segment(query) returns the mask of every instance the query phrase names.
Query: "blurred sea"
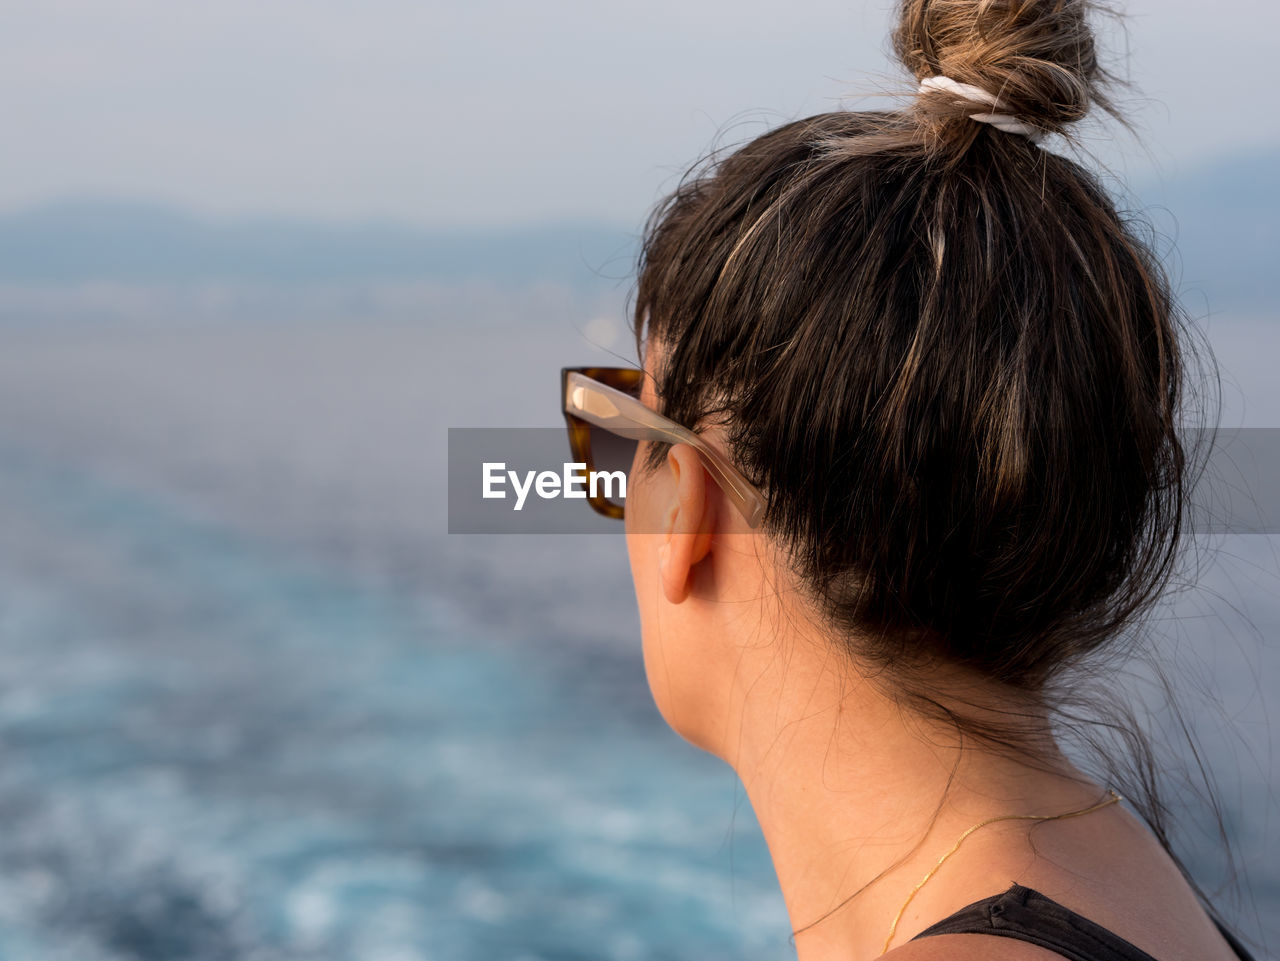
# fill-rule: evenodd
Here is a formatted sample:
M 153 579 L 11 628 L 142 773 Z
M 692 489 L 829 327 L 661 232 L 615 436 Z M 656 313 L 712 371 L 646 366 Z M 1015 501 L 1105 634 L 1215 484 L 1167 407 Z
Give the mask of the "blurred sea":
M 321 959 L 482 961 L 787 958 L 789 928 L 758 828 L 732 771 L 671 734 L 648 700 L 622 537 L 449 536 L 445 533 L 444 460 L 446 426 L 555 426 L 559 366 L 629 356 L 626 333 L 596 302 L 529 289 L 450 316 L 371 320 L 13 323 L 0 331 L 0 958 L 14 961 L 156 959 Z M 1272 741 L 1280 686 L 1280 537 L 1217 538 L 1200 587 L 1171 600 L 1157 621 L 1214 765 L 1251 886 L 1243 905 L 1222 904 L 1243 929 L 1280 945 L 1280 837 Z M 1221 358 L 1251 398 L 1266 393 L 1256 330 L 1225 331 Z M 1280 425 L 1274 396 L 1251 407 L 1255 425 Z M 1192 859 L 1215 875 L 1208 846 Z

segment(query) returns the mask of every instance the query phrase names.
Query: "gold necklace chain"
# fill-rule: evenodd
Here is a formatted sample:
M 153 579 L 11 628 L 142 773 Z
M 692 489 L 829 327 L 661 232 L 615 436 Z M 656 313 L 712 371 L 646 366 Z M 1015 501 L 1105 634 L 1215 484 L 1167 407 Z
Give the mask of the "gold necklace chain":
M 936 873 L 947 859 L 953 855 L 970 835 L 981 828 L 999 821 L 1010 820 L 1024 820 L 1047 821 L 1071 818 L 1088 814 L 1118 802 L 1123 798 L 1113 790 L 1108 790 L 1109 798 L 1082 809 L 1061 814 L 1051 815 L 1002 815 L 989 818 L 971 827 L 962 834 L 949 851 L 942 855 L 934 866 L 915 886 L 893 920 L 883 947 L 882 954 L 888 951 L 900 921 L 908 907 L 919 891 Z

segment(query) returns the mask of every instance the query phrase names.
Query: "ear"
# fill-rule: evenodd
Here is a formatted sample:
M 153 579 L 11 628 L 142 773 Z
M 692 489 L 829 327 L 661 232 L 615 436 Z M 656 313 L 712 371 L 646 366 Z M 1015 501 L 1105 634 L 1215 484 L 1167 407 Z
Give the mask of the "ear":
M 681 443 L 672 445 L 668 453 L 667 464 L 672 473 L 675 488 L 674 501 L 667 510 L 664 526 L 666 538 L 659 550 L 659 568 L 664 593 L 668 601 L 674 604 L 682 603 L 690 592 L 693 569 L 710 551 L 717 499 L 708 488 L 712 483 L 694 447 Z

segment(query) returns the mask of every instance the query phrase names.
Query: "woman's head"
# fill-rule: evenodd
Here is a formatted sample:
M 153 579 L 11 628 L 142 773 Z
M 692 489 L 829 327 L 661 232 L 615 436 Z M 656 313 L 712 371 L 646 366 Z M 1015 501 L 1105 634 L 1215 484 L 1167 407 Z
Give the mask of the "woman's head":
M 646 352 L 654 407 L 684 425 L 718 424 L 733 459 L 769 499 L 764 531 L 835 643 L 892 679 L 907 698 L 934 700 L 918 681 L 939 664 L 1035 697 L 1066 668 L 1115 637 L 1157 597 L 1166 580 L 1178 545 L 1184 497 L 1184 454 L 1175 431 L 1182 399 L 1181 317 L 1155 257 L 1089 172 L 1028 138 L 970 118 L 984 109 L 943 90 L 928 90 L 902 112 L 833 112 L 786 124 L 695 172 L 654 214 L 645 237 L 635 310 L 637 341 Z M 989 91 L 1023 124 L 1060 134 L 1104 96 L 1083 0 L 905 0 L 894 37 L 896 51 L 917 79 L 941 75 Z M 651 446 L 633 493 L 666 464 L 667 447 Z

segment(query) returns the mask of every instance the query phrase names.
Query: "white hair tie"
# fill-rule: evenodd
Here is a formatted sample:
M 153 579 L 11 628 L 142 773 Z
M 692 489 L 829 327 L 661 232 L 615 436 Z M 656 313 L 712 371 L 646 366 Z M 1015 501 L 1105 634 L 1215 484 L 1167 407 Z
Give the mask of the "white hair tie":
M 1034 142 L 1038 141 L 1045 131 L 1019 120 L 1014 116 L 1003 112 L 1007 107 L 997 96 L 978 86 L 959 82 L 951 78 L 941 75 L 924 78 L 920 83 L 918 92 L 922 94 L 933 91 L 941 91 L 951 93 L 962 99 L 981 104 L 997 111 L 969 114 L 970 119 L 989 124 L 1005 132 L 1026 136 Z

